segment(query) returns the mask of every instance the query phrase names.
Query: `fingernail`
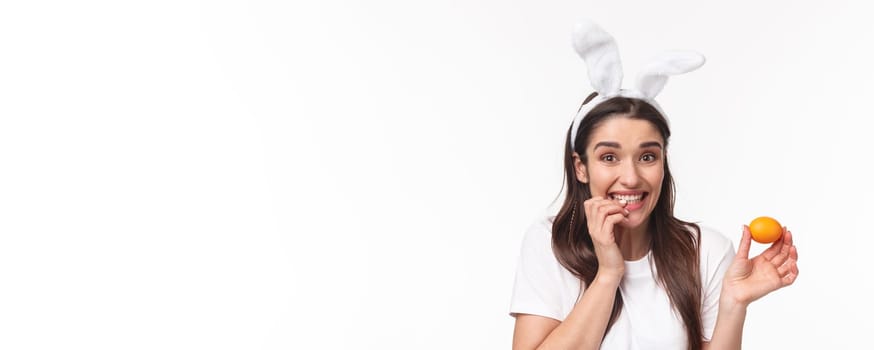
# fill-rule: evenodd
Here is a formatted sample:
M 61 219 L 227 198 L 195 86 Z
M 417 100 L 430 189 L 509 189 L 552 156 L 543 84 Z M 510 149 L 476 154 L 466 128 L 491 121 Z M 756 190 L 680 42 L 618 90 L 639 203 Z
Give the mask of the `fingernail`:
M 624 205 L 628 202 L 627 201 L 623 199 L 620 199 L 619 202 L 619 204 Z

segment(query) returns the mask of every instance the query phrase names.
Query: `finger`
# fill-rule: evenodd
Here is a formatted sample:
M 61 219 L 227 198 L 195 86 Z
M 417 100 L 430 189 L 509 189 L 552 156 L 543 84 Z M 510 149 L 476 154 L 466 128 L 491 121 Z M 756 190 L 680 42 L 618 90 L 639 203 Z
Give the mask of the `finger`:
M 794 282 L 797 278 L 799 274 L 799 271 L 796 265 L 794 263 L 792 268 L 786 276 L 782 277 L 781 281 L 782 281 L 784 287 L 793 284 Z
M 794 283 L 794 282 L 797 278 L 797 273 L 789 273 L 789 274 L 782 278 L 781 280 L 783 287 L 788 286 Z
M 609 199 L 599 196 L 595 196 L 586 201 L 590 202 L 593 207 L 596 207 L 601 204 L 611 202 Z
M 610 242 L 616 242 L 616 237 L 613 229 L 616 225 L 618 223 L 625 219 L 625 215 L 624 215 L 618 213 L 609 215 L 604 219 L 604 223 L 601 227 L 601 231 L 607 236 L 600 238 L 605 239 Z
M 789 229 L 785 230 L 782 238 L 784 239 L 784 243 L 783 243 L 786 248 L 787 252 L 790 248 L 794 247 L 794 242 L 792 233 L 788 230 Z
M 749 252 L 751 244 L 751 235 L 749 231 L 749 226 L 744 225 L 741 239 L 739 243 L 738 250 L 736 255 L 736 259 L 743 259 L 745 260 L 749 258 Z
M 593 215 L 592 214 L 592 208 L 594 201 L 590 199 L 583 202 L 584 211 L 585 215 L 588 220 L 592 220 Z
M 796 261 L 798 260 L 798 256 L 797 249 L 794 245 L 790 249 L 789 257 L 794 261 Z
M 789 249 L 786 249 L 786 252 L 781 252 L 775 256 L 770 260 L 769 261 L 773 266 L 778 267 L 782 266 L 785 262 L 786 263 L 789 258 Z
M 778 241 L 781 245 L 781 253 L 786 252 L 788 252 L 789 246 L 790 248 L 793 244 L 791 234 L 786 228 L 784 225 L 782 233 L 779 240 Z
M 610 215 L 619 213 L 626 217 L 630 212 L 622 206 L 614 202 L 604 202 L 606 203 L 595 204 L 599 206 L 596 213 L 597 217 L 605 217 Z
M 790 258 L 790 254 L 793 248 L 792 241 L 791 233 L 784 230 L 784 233 L 781 239 L 783 242 L 780 246 L 780 250 L 777 255 L 773 256 L 769 261 L 775 266 L 780 266 L 786 262 Z
M 605 223 L 617 224 L 618 223 L 625 219 L 627 217 L 622 213 L 615 213 L 608 215 L 605 219 Z
M 595 204 L 603 200 L 603 197 L 593 197 L 589 199 L 584 201 L 584 208 L 588 216 L 592 216 L 590 215 L 593 214 L 593 210 L 595 206 Z
M 780 266 L 788 260 L 797 260 L 798 257 L 797 252 L 797 248 L 791 244 L 792 242 L 791 232 L 786 231 L 786 242 L 783 246 L 779 254 L 769 261 L 775 266 Z
M 784 240 L 784 244 L 791 245 L 793 245 L 793 238 L 790 230 L 788 230 L 784 225 L 783 230 L 783 234 L 781 238 L 785 239 Z
M 794 247 L 792 233 L 784 225 L 783 229 L 783 233 L 780 238 L 776 241 L 765 251 L 761 254 L 766 260 L 771 262 L 775 266 L 780 266 L 789 258 L 791 249 Z
M 781 235 L 779 239 L 773 242 L 770 247 L 769 247 L 759 255 L 763 257 L 768 261 L 772 260 L 776 256 L 780 253 L 783 246 L 784 239 L 785 235 Z
M 590 221 L 594 224 L 593 228 L 600 228 L 603 224 L 604 221 L 607 216 L 617 213 L 621 213 L 626 210 L 620 206 L 616 203 L 611 201 L 602 200 L 600 201 L 592 201 L 589 215 L 590 213 Z
M 602 197 L 594 197 L 584 202 L 584 206 L 586 213 L 587 217 L 591 220 L 597 220 L 602 217 L 606 215 L 602 210 L 605 206 L 612 207 L 621 208 L 617 202 L 612 200 L 607 200 Z
M 784 265 L 777 269 L 778 276 L 782 279 L 786 278 L 786 277 L 791 275 L 798 276 L 798 263 L 794 260 L 789 260 Z
M 793 271 L 797 271 L 797 266 L 794 260 L 789 260 L 784 264 L 780 265 L 777 270 L 779 276 L 785 276 Z

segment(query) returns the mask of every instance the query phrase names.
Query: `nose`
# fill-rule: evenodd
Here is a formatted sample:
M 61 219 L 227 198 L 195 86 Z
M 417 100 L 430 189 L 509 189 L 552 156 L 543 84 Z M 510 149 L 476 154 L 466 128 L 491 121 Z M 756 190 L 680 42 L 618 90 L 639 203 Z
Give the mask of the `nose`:
M 640 170 L 636 162 L 625 162 L 621 166 L 619 176 L 619 182 L 623 187 L 628 188 L 636 188 L 639 184 L 641 180 L 640 174 Z

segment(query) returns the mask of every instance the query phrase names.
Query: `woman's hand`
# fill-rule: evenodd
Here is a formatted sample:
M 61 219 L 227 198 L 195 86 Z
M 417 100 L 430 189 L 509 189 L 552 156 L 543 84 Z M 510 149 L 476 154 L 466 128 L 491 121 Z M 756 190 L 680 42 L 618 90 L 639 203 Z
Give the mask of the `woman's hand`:
M 797 261 L 798 257 L 797 250 L 792 241 L 792 234 L 784 226 L 782 236 L 767 249 L 759 255 L 751 259 L 748 258 L 751 244 L 751 235 L 748 227 L 745 225 L 737 253 L 724 278 L 720 302 L 729 302 L 746 307 L 750 303 L 778 289 L 791 285 L 796 279 L 798 275 Z
M 614 200 L 609 200 L 602 197 L 594 197 L 584 202 L 588 229 L 593 241 L 594 249 L 599 262 L 598 276 L 613 278 L 618 283 L 624 273 L 624 259 L 618 247 L 614 227 L 628 215 L 628 211 L 624 208 L 624 204 Z

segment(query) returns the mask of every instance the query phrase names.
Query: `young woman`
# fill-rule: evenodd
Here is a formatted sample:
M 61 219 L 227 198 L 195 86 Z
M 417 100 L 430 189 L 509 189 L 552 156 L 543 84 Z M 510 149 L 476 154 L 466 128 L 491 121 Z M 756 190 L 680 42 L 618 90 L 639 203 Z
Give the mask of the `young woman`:
M 620 90 L 617 83 L 597 75 L 609 70 L 589 64 L 589 73 L 598 92 L 587 99 L 567 135 L 565 165 L 568 191 L 563 205 L 558 213 L 531 226 L 525 236 L 518 266 L 510 312 L 516 318 L 513 349 L 740 349 L 743 324 L 750 303 L 773 291 L 792 284 L 798 275 L 797 256 L 791 233 L 784 228 L 783 236 L 757 257 L 749 258 L 751 239 L 748 227 L 744 227 L 738 250 L 735 255 L 731 242 L 720 234 L 674 217 L 674 184 L 668 164 L 667 153 L 670 131 L 665 116 L 653 99 L 663 86 L 665 80 L 646 86 L 646 75 L 636 90 Z M 591 52 L 610 47 L 613 39 L 590 24 L 578 30 L 576 46 L 583 58 L 604 65 L 615 52 Z M 703 64 L 703 59 L 678 72 L 683 73 Z

